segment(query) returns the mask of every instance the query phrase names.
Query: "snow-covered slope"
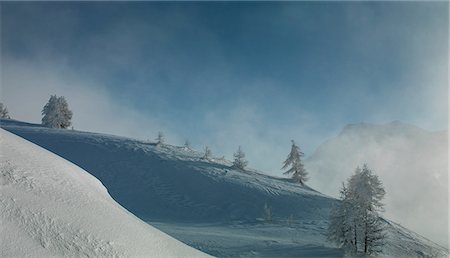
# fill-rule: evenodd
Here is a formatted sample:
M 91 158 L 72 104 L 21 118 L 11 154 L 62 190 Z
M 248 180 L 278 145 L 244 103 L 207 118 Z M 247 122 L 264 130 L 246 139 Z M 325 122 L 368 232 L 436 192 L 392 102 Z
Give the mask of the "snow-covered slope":
M 104 186 L 95 178 L 75 165 L 15 135 L 0 129 L 0 143 L 1 147 L 0 168 L 0 257 L 52 257 L 56 256 L 77 257 L 113 257 L 117 256 L 128 257 L 133 256 L 198 257 L 206 255 L 178 241 L 143 222 L 117 204 L 108 194 Z
M 343 252 L 327 242 L 325 237 L 330 208 L 337 201 L 308 187 L 302 187 L 288 180 L 265 175 L 252 170 L 240 171 L 231 169 L 229 161 L 217 158 L 210 161 L 201 159 L 202 153 L 180 147 L 168 145 L 157 146 L 152 143 L 115 136 L 66 130 L 50 129 L 14 121 L 2 120 L 2 127 L 35 143 L 67 159 L 90 172 L 102 182 L 116 201 L 140 218 L 188 244 L 213 255 L 221 256 L 320 257 L 341 257 Z M 388 240 L 385 250 L 386 255 L 400 254 L 411 257 L 435 254 L 446 256 L 448 252 L 437 245 L 403 228 L 394 230 L 394 225 L 387 221 Z M 265 203 L 270 207 L 272 219 L 268 220 L 264 210 Z
M 154 221 L 167 220 L 181 222 L 253 221 L 262 217 L 263 209 L 266 203 L 271 206 L 276 217 L 287 218 L 292 215 L 306 219 L 327 219 L 329 210 L 334 200 L 307 187 L 302 187 L 288 180 L 268 176 L 252 171 L 238 171 L 231 169 L 229 161 L 216 159 L 211 161 L 201 159 L 203 153 L 169 145 L 155 146 L 155 144 L 132 139 L 108 135 L 66 130 L 59 130 L 40 127 L 15 126 L 4 120 L 2 127 L 55 153 L 88 171 L 102 182 L 115 200 L 138 217 Z
M 356 167 L 366 163 L 379 175 L 386 188 L 386 215 L 396 221 L 400 221 L 407 227 L 419 232 L 443 245 L 448 245 L 448 162 L 447 131 L 429 132 L 408 124 L 396 122 L 383 125 L 368 124 L 366 123 L 347 125 L 337 137 L 331 139 L 320 145 L 313 155 L 306 160 L 306 166 L 311 175 L 310 184 L 318 190 L 333 196 L 337 196 L 340 184 L 353 173 Z

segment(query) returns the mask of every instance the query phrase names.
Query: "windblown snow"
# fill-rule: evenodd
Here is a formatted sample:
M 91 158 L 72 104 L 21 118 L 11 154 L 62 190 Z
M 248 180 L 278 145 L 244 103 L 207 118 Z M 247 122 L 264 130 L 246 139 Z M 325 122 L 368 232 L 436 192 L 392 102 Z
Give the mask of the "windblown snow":
M 32 124 L 9 120 L 1 120 L 3 128 L 51 151 L 81 167 L 100 180 L 114 200 L 136 216 L 175 238 L 189 245 L 214 256 L 231 257 L 342 257 L 344 252 L 326 240 L 330 208 L 338 201 L 306 186 L 301 186 L 287 179 L 272 177 L 251 169 L 237 170 L 231 167 L 232 163 L 222 158 L 203 159 L 203 153 L 187 148 L 165 144 L 157 145 L 151 142 L 102 134 L 47 128 Z M 389 220 L 385 220 L 387 239 L 382 255 L 390 257 L 445 257 L 449 255 L 448 250 Z M 98 181 L 89 177 L 110 206 L 125 213 L 123 209 L 112 201 Z M 79 222 L 80 218 L 90 218 L 97 212 L 103 217 L 109 218 L 113 215 L 103 215 L 106 208 L 95 210 L 93 206 L 91 211 L 75 218 L 71 225 Z M 101 225 L 107 227 L 120 227 L 123 222 L 119 219 Z M 135 219 L 134 224 L 140 222 L 129 214 L 125 221 Z M 61 194 L 48 194 L 54 198 L 65 193 L 61 190 Z M 28 210 L 28 203 L 21 206 Z M 103 235 L 98 239 L 105 239 Z M 41 178 L 37 175 L 33 178 Z
M 137 218 L 123 208 L 112 199 L 105 188 L 98 180 L 88 173 L 75 165 L 42 148 L 1 129 L 0 130 L 0 142 L 1 146 L 0 165 L 0 257 L 52 257 L 56 256 L 75 257 L 111 257 L 152 256 L 175 257 L 198 257 L 206 255 L 182 243 L 163 233 Z

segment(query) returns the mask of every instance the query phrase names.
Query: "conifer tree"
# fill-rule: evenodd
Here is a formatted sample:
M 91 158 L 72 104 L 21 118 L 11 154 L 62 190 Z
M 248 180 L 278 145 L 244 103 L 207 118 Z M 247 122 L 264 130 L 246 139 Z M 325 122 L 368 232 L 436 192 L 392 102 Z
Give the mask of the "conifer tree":
M 290 168 L 285 172 L 282 174 L 292 174 L 292 177 L 294 180 L 304 186 L 304 182 L 308 180 L 307 176 L 308 174 L 304 167 L 303 162 L 302 164 L 301 157 L 304 155 L 300 150 L 293 140 L 292 141 L 291 151 L 289 154 L 287 158 L 284 162 L 282 169 Z
M 71 125 L 71 121 L 73 114 L 69 109 L 67 102 L 63 96 L 59 97 L 52 95 L 47 103 L 44 107 L 42 111 L 43 118 L 42 119 L 42 125 L 53 128 L 66 128 Z
M 212 153 L 208 146 L 205 146 L 204 151 L 204 157 L 203 155 L 202 159 L 209 160 L 211 159 Z
M 385 194 L 385 191 L 381 182 L 378 177 L 370 170 L 366 164 L 364 164 L 362 169 L 358 168 L 355 173 L 350 179 L 348 183 L 349 190 L 353 196 L 353 202 L 357 208 L 355 211 L 359 221 L 360 241 L 359 241 L 362 251 L 367 254 L 377 253 L 381 251 L 381 247 L 384 243 L 383 240 L 385 237 L 383 230 L 382 223 L 380 219 L 379 212 L 384 210 L 382 200 Z
M 245 153 L 242 151 L 241 146 L 239 146 L 237 151 L 234 155 L 233 167 L 239 169 L 243 170 L 247 166 L 248 162 L 249 161 L 245 160 Z
M 0 102 L 0 118 L 3 118 L 10 119 L 9 112 L 6 106 L 5 104 L 4 106 L 4 104 Z
M 272 220 L 272 216 L 273 216 L 272 212 L 272 208 L 266 203 L 265 202 L 263 209 L 263 214 L 265 222 L 271 222 Z
M 189 140 L 186 140 L 183 147 L 186 149 L 191 149 L 191 144 Z
M 158 145 L 164 144 L 165 140 L 165 138 L 163 132 L 159 131 L 158 134 L 157 138 L 154 140 L 158 141 L 155 143 Z
M 340 198 L 341 202 L 333 206 L 330 213 L 330 224 L 328 230 L 328 240 L 336 243 L 340 247 L 344 249 L 348 253 L 352 254 L 356 254 L 357 250 L 358 234 L 356 225 L 357 225 L 356 217 L 354 213 L 352 206 L 351 196 L 347 188 L 343 182 L 340 192 Z
M 328 231 L 328 239 L 334 242 L 351 254 L 363 253 L 366 255 L 374 254 L 382 251 L 385 235 L 383 231 L 383 227 L 379 212 L 383 210 L 383 203 L 381 202 L 384 197 L 385 192 L 381 182 L 377 176 L 365 165 L 362 170 L 358 167 L 353 175 L 348 179 L 347 186 L 343 185 L 341 192 L 341 203 L 333 208 L 330 215 L 330 223 Z

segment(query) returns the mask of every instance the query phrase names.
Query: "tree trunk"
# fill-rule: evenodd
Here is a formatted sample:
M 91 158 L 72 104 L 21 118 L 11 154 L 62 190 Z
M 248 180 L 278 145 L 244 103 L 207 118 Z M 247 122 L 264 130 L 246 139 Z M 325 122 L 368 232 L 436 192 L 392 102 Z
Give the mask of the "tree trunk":
M 367 220 L 366 218 L 365 227 L 364 242 L 364 253 L 367 253 L 368 249 L 368 227 Z
M 354 227 L 354 251 L 356 254 L 358 250 L 357 241 L 357 227 L 355 222 Z
M 368 251 L 368 241 L 367 236 L 366 234 L 364 241 L 364 253 L 367 253 Z

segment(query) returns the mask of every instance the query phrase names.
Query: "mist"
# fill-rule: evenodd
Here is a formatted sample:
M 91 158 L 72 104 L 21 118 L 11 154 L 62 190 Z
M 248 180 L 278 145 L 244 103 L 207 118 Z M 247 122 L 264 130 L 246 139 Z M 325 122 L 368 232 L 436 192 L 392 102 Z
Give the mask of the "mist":
M 136 3 L 128 5 L 117 3 L 90 3 L 84 6 L 73 3 L 2 3 L 1 18 L 2 37 L 0 101 L 7 105 L 13 119 L 40 123 L 42 109 L 51 95 L 65 96 L 74 115 L 73 122 L 74 129 L 112 134 L 153 141 L 159 131 L 164 131 L 169 144 L 182 145 L 187 138 L 198 151 L 208 145 L 215 156 L 231 159 L 238 146 L 242 146 L 251 167 L 271 175 L 282 176 L 281 166 L 290 149 L 290 140 L 296 140 L 306 157 L 310 157 L 323 142 L 336 136 L 349 123 L 367 122 L 382 124 L 398 120 L 432 131 L 448 129 L 448 5 L 422 5 L 418 3 L 332 3 L 314 5 L 298 3 L 247 5 L 222 3 L 217 6 L 173 3 Z M 410 153 L 403 143 L 395 140 L 388 147 L 369 144 L 369 151 L 360 153 L 357 159 L 341 161 L 330 154 L 332 162 L 310 171 L 310 185 L 334 197 L 341 182 L 362 162 L 366 162 L 381 174 L 388 190 L 386 214 L 401 220 L 416 200 L 426 196 L 417 194 L 417 189 L 408 187 L 409 181 L 395 171 L 414 171 L 414 175 L 421 175 L 424 164 L 434 164 L 441 184 L 447 170 L 443 170 L 447 155 L 441 142 L 422 151 L 436 154 L 437 159 L 429 158 L 426 163 L 405 162 Z M 413 216 L 404 220 L 408 226 L 443 244 L 445 237 L 440 223 L 431 224 L 431 214 L 426 214 L 427 221 Z M 328 170 L 333 180 L 322 176 Z M 343 150 L 335 149 L 335 154 L 339 156 Z M 353 149 L 367 144 L 362 142 Z
M 105 87 L 100 83 L 94 80 L 82 79 L 71 73 L 69 69 L 60 65 L 54 65 L 46 64 L 36 65 L 23 62 L 7 60 L 3 66 L 2 84 L 7 86 L 2 87 L 2 99 L 7 105 L 13 119 L 35 123 L 40 123 L 42 117 L 41 112 L 51 95 L 65 96 L 73 113 L 72 126 L 77 130 L 115 134 L 144 140 L 156 138 L 157 131 L 165 131 L 169 140 L 176 143 L 181 141 L 177 134 L 172 132 L 165 127 L 165 122 L 145 114 L 141 111 L 133 109 L 124 101 L 111 96 Z
M 320 145 L 316 152 L 306 161 L 306 167 L 312 175 L 310 185 L 322 192 L 337 197 L 341 186 L 354 172 L 356 168 L 367 164 L 381 180 L 386 190 L 385 205 L 385 216 L 431 239 L 444 246 L 448 247 L 448 186 L 447 182 L 448 178 L 448 131 L 430 132 L 405 123 L 395 122 L 383 125 L 359 124 L 348 126 L 336 137 Z

